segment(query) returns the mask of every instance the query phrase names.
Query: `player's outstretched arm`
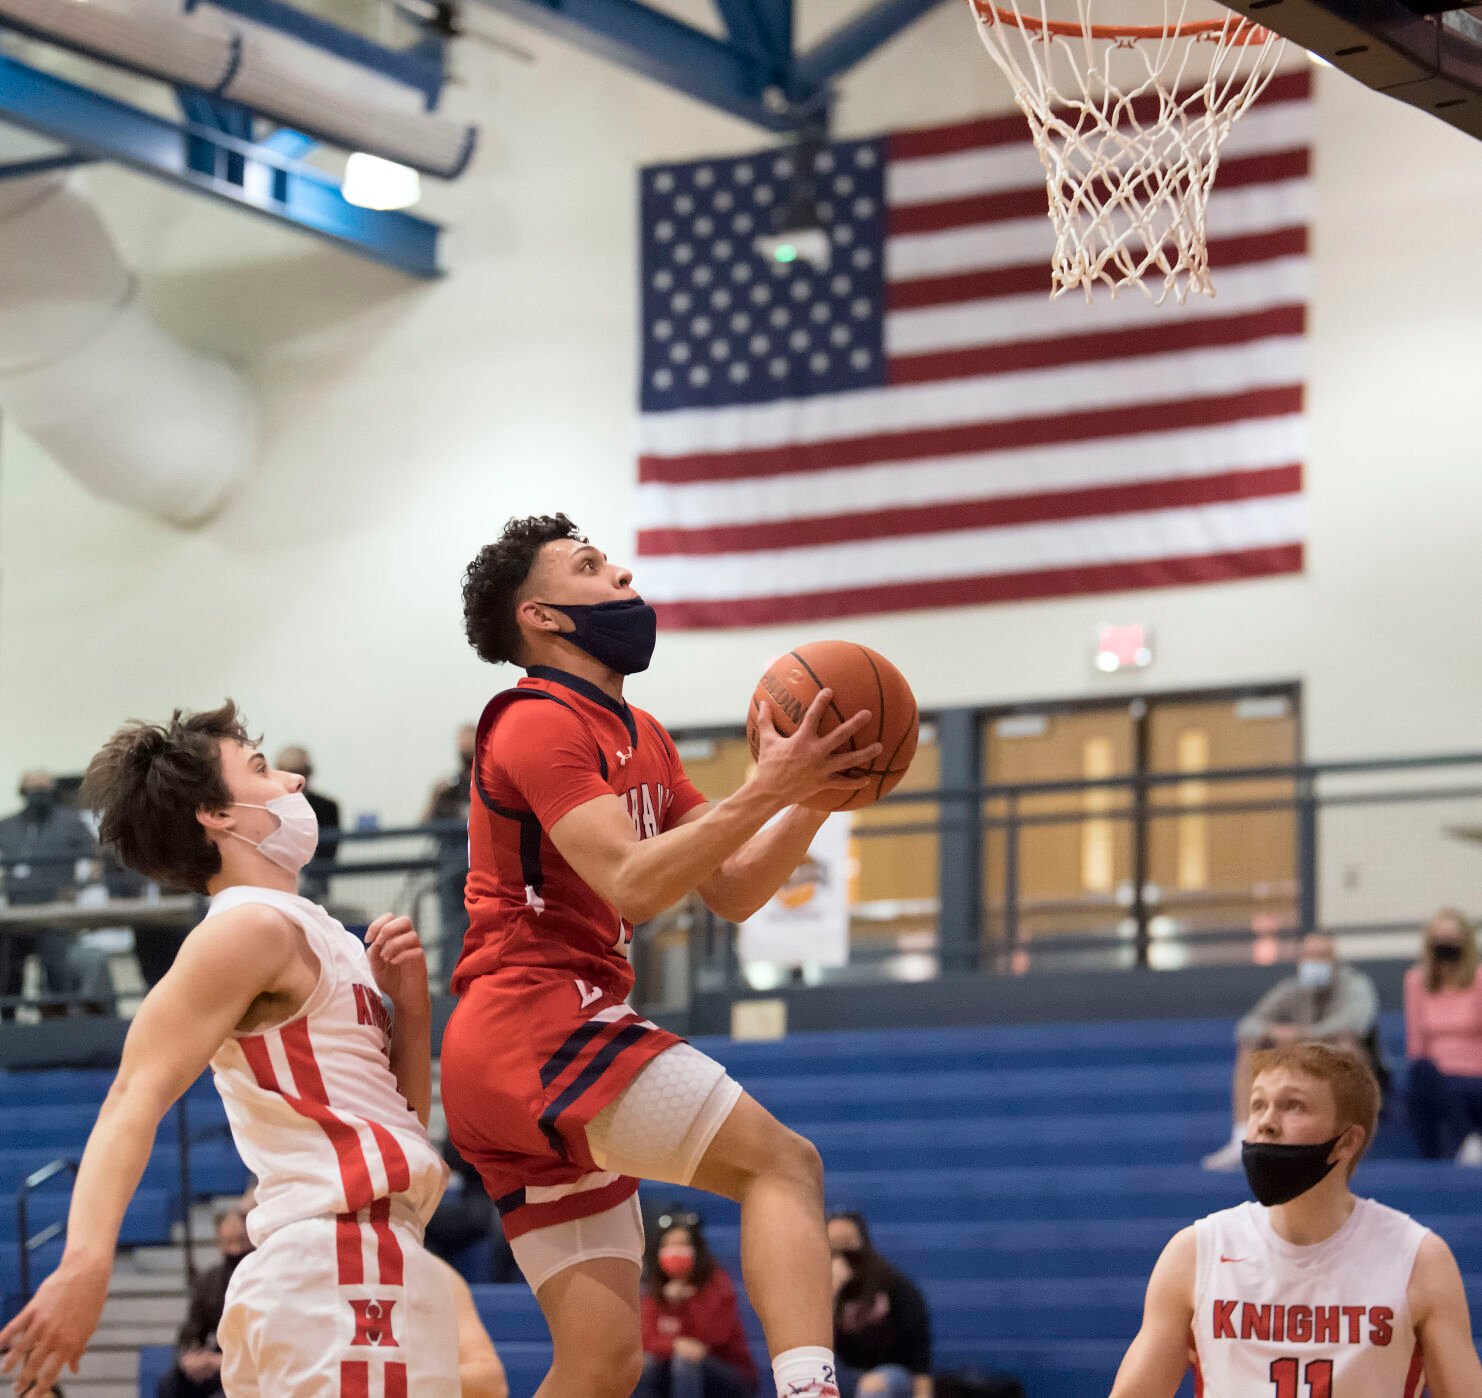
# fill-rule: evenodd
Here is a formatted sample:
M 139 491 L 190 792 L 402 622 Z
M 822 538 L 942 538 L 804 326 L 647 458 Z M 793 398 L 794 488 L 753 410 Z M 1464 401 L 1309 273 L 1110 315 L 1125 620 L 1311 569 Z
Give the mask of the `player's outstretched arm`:
M 1141 1329 L 1129 1348 L 1116 1377 L 1111 1398 L 1174 1398 L 1189 1365 L 1189 1349 L 1197 1255 L 1195 1230 L 1190 1226 L 1177 1233 L 1165 1248 L 1149 1280 Z
M 824 790 L 857 791 L 868 779 L 845 776 L 847 770 L 878 755 L 878 743 L 856 752 L 845 744 L 870 721 L 864 711 L 822 736 L 817 731 L 832 692 L 823 689 L 792 736 L 778 734 L 766 714 L 762 715 L 761 751 L 756 771 L 741 789 L 694 820 L 640 842 L 622 802 L 615 796 L 599 797 L 576 807 L 552 825 L 548 836 L 581 879 L 632 924 L 644 922 L 698 888 L 777 813 Z
M 806 856 L 828 813 L 793 805 L 748 840 L 697 888 L 708 908 L 724 919 L 738 923 L 746 921 L 778 891 Z M 682 826 L 704 817 L 707 807 L 690 812 L 678 823 Z
M 248 1012 L 255 999 L 274 988 L 298 949 L 292 927 L 281 915 L 265 907 L 249 905 L 207 919 L 186 938 L 171 969 L 144 1000 L 127 1034 L 119 1069 L 85 1148 L 72 1198 L 63 1259 L 26 1306 L 0 1333 L 0 1349 L 8 1350 L 2 1366 L 7 1375 L 19 1368 L 17 1391 L 48 1392 L 65 1364 L 75 1371 L 103 1309 L 121 1221 L 149 1159 L 159 1122 Z
M 1431 1233 L 1422 1242 L 1412 1271 L 1408 1297 L 1424 1359 L 1426 1386 L 1431 1398 L 1471 1398 L 1482 1393 L 1482 1367 L 1473 1340 L 1472 1325 L 1462 1278 L 1452 1251 L 1442 1239 Z

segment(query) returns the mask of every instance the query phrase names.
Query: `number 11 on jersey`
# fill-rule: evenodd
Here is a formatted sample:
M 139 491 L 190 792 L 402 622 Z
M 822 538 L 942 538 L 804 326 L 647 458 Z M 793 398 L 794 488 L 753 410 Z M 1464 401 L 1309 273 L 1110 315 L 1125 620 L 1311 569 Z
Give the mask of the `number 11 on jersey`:
M 1270 1377 L 1275 1389 L 1275 1398 L 1335 1398 L 1333 1391 L 1333 1360 L 1313 1360 L 1308 1362 L 1303 1376 L 1301 1362 L 1294 1356 L 1273 1361 L 1270 1367 Z M 1299 1382 L 1305 1377 L 1306 1395 L 1299 1394 Z

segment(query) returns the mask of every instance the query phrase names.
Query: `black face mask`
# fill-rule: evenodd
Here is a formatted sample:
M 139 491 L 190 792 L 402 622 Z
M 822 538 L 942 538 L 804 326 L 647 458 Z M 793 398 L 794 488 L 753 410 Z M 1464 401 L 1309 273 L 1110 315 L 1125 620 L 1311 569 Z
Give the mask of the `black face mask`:
M 1328 1159 L 1340 1136 L 1325 1143 L 1309 1145 L 1294 1145 L 1245 1142 L 1242 1148 L 1242 1161 L 1250 1188 L 1258 1202 L 1268 1207 L 1285 1204 L 1305 1193 L 1325 1178 L 1335 1166 Z
M 36 790 L 21 791 L 27 814 L 38 820 L 45 819 L 55 807 L 55 792 L 48 789 Z
M 640 673 L 648 668 L 655 647 L 657 622 L 654 609 L 639 598 L 589 605 L 540 603 L 566 615 L 573 622 L 574 630 L 562 634 L 564 638 L 613 671 L 625 675 Z
M 251 1251 L 250 1247 L 247 1251 L 236 1253 L 223 1253 L 223 1265 L 227 1276 L 231 1275 L 237 1267 Z
M 1460 944 L 1450 943 L 1437 943 L 1432 945 L 1431 952 L 1433 958 L 1438 965 L 1451 966 L 1458 965 L 1462 961 L 1463 949 Z

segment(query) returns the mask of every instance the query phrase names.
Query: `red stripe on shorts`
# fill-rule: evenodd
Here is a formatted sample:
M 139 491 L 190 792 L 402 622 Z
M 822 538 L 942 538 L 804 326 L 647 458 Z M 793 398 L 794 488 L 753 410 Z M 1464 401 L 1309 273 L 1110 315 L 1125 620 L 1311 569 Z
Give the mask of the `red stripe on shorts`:
M 407 1398 L 407 1371 L 405 1363 L 388 1361 L 385 1365 L 384 1372 L 385 1398 Z
M 356 1215 L 352 1213 L 336 1215 L 336 1245 L 338 1265 L 338 1278 L 340 1286 L 361 1285 L 364 1281 L 364 1268 L 361 1227 Z
M 342 1360 L 340 1370 L 340 1398 L 369 1398 L 369 1364 L 365 1361 Z
M 377 1240 L 379 1283 L 383 1286 L 404 1286 L 404 1259 L 401 1245 L 389 1223 L 390 1211 L 390 1199 L 382 1198 L 372 1204 L 369 1211 L 369 1220 Z

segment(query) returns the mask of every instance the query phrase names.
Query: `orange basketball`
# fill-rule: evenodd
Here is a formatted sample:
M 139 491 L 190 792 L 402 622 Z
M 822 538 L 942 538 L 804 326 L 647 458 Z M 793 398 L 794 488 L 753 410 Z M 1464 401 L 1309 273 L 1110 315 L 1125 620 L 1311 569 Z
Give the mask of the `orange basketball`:
M 830 688 L 834 694 L 820 726 L 824 734 L 862 709 L 871 712 L 870 722 L 851 740 L 853 748 L 863 749 L 878 741 L 884 750 L 866 767 L 849 770 L 849 776 L 869 775 L 871 782 L 860 790 L 824 794 L 807 805 L 820 810 L 852 810 L 870 805 L 894 789 L 906 772 L 918 746 L 919 713 L 913 693 L 899 670 L 876 651 L 850 641 L 821 641 L 804 645 L 782 655 L 770 666 L 757 685 L 748 711 L 747 738 L 754 758 L 759 752 L 758 707 L 765 700 L 779 732 L 791 735 L 821 688 Z

